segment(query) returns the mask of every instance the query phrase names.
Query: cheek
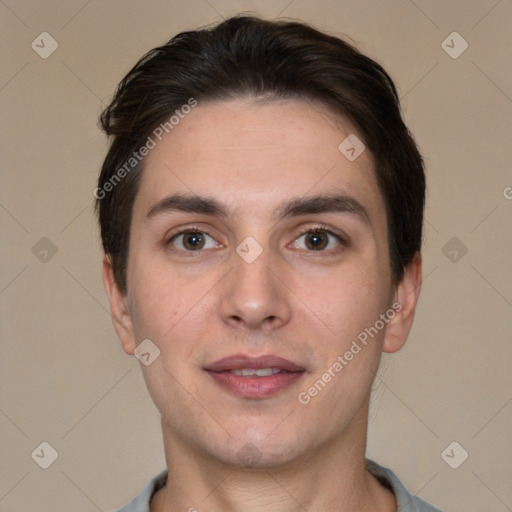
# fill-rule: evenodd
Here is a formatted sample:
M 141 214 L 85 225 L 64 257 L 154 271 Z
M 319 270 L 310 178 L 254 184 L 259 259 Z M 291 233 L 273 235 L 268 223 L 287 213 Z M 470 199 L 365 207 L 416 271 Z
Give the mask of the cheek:
M 204 338 L 202 331 L 207 314 L 205 307 L 207 296 L 204 303 L 200 300 L 207 289 L 200 279 L 192 282 L 176 276 L 165 275 L 152 266 L 153 271 L 134 273 L 137 277 L 133 280 L 132 293 L 132 317 L 135 335 L 138 343 L 147 337 L 161 350 L 158 358 L 148 366 L 140 365 L 150 395 L 160 412 L 165 410 L 171 415 L 177 415 L 190 405 L 187 401 L 187 393 L 183 393 L 183 386 L 185 382 L 188 391 L 195 395 L 194 383 L 190 382 L 190 367 L 195 365 L 198 340 Z
M 354 265 L 349 268 L 340 269 L 337 275 L 331 275 L 329 279 L 325 280 L 311 299 L 312 308 L 318 316 L 330 329 L 336 344 L 349 344 L 360 332 L 374 324 L 381 314 L 385 312 L 389 305 L 390 288 L 387 279 L 387 273 L 383 275 L 375 265 Z
M 314 414 L 324 414 L 327 409 L 330 413 L 333 421 L 337 426 L 331 427 L 335 431 L 365 403 L 380 362 L 381 349 L 385 328 L 375 329 L 376 322 L 380 322 L 380 316 L 388 310 L 389 306 L 388 300 L 389 290 L 386 279 L 381 276 L 377 270 L 358 270 L 354 267 L 351 272 L 340 273 L 337 278 L 325 283 L 321 291 L 311 298 L 311 304 L 317 304 L 319 308 L 314 311 L 329 329 L 323 329 L 324 335 L 315 339 L 314 350 L 321 357 L 315 372 L 304 386 L 302 399 L 312 401 L 308 406 Z M 310 311 L 309 318 L 313 318 Z
M 192 349 L 195 340 L 201 339 L 201 333 L 211 320 L 211 303 L 214 294 L 208 292 L 215 284 L 215 277 L 202 274 L 197 276 L 183 275 L 183 272 L 171 271 L 168 265 L 159 265 L 157 258 L 151 260 L 135 262 L 132 268 L 132 286 L 130 290 L 132 319 L 137 341 L 148 338 L 158 345 L 164 355 L 171 353 L 175 356 L 187 357 Z
M 180 315 L 184 300 L 182 287 L 174 280 L 169 278 L 168 272 L 163 272 L 161 268 L 152 261 L 134 257 L 129 269 L 131 281 L 129 289 L 130 305 L 134 329 L 137 335 L 157 340 L 161 340 L 177 321 Z

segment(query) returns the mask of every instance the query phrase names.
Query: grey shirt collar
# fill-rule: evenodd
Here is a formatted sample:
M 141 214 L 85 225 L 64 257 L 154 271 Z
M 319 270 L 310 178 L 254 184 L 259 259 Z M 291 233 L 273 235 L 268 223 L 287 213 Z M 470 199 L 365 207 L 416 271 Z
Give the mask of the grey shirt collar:
M 395 474 L 389 469 L 381 466 L 367 458 L 366 463 L 366 468 L 383 486 L 393 491 L 397 500 L 397 512 L 441 512 L 440 510 L 433 507 L 417 497 L 413 496 L 408 492 Z M 125 506 L 115 512 L 150 512 L 150 501 L 154 493 L 166 485 L 167 479 L 167 470 L 164 470 L 151 480 L 146 486 L 140 494 Z

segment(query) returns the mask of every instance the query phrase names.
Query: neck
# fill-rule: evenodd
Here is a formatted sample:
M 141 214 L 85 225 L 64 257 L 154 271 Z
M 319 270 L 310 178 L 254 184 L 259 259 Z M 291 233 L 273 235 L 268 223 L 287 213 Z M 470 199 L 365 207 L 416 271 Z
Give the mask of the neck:
M 151 503 L 151 512 L 203 511 L 218 512 L 295 512 L 305 510 L 311 511 L 356 512 L 396 512 L 396 501 L 392 492 L 383 488 L 365 469 L 367 409 L 360 419 L 356 419 L 348 430 L 344 432 L 343 438 L 315 447 L 310 453 L 304 454 L 277 467 L 252 469 L 234 467 L 189 447 L 174 436 L 162 422 L 165 449 L 169 476 L 167 485 L 156 494 Z

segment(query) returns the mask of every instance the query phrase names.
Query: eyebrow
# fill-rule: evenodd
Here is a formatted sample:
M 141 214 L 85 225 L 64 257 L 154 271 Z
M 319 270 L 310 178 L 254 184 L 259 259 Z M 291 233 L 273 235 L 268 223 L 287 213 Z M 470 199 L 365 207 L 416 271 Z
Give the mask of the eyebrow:
M 365 207 L 361 203 L 351 196 L 335 194 L 322 195 L 310 196 L 293 199 L 284 204 L 278 211 L 278 219 L 281 220 L 287 217 L 293 217 L 306 214 L 333 213 L 347 213 L 359 217 L 369 224 L 370 219 L 369 215 Z
M 177 211 L 210 215 L 220 217 L 226 217 L 228 213 L 227 208 L 218 201 L 214 199 L 202 196 L 196 195 L 173 194 L 164 198 L 152 207 L 147 214 L 147 218 L 153 217 L 159 214 Z
M 275 213 L 277 220 L 303 215 L 325 213 L 347 213 L 358 217 L 366 223 L 370 223 L 369 214 L 365 207 L 353 197 L 342 194 L 324 194 L 320 195 L 293 198 L 280 206 Z M 228 216 L 229 210 L 224 204 L 213 198 L 191 194 L 174 194 L 164 198 L 150 208 L 147 214 L 148 219 L 158 215 L 177 211 L 209 215 L 224 218 Z

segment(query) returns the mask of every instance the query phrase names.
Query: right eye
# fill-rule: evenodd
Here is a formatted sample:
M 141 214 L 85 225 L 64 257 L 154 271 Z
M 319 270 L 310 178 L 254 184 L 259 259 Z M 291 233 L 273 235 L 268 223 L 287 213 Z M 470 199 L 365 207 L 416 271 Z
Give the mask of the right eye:
M 218 247 L 222 245 L 206 233 L 195 229 L 186 229 L 175 234 L 169 239 L 168 244 L 172 244 L 177 250 L 192 251 L 198 251 L 202 249 L 210 249 Z

